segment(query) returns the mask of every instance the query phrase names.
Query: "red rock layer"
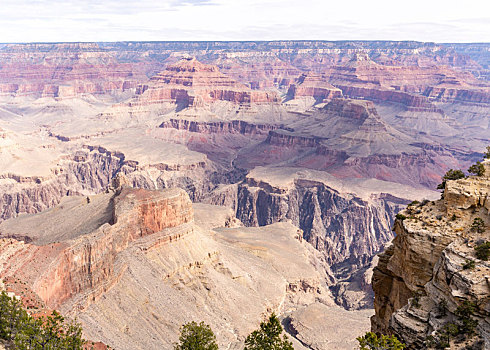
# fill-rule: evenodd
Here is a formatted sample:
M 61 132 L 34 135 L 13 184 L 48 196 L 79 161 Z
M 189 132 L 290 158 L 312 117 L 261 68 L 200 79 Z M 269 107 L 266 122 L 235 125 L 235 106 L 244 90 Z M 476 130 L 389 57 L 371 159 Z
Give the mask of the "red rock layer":
M 219 67 L 220 71 L 240 82 L 247 84 L 253 89 L 282 88 L 287 88 L 301 74 L 300 70 L 288 63 L 274 56 L 266 55 L 261 55 L 255 52 L 249 53 L 237 53 L 225 54 L 213 62 Z
M 373 84 L 387 88 L 391 87 L 402 91 L 409 92 L 422 93 L 426 87 L 436 85 L 448 80 L 464 82 L 476 86 L 482 83 L 475 79 L 471 74 L 456 71 L 444 66 L 433 66 L 429 67 L 411 66 L 395 66 L 381 65 L 374 62 L 365 54 L 355 54 L 350 61 L 342 65 L 338 65 L 331 68 L 326 71 L 330 81 L 335 85 L 358 84 Z
M 490 88 L 470 89 L 462 87 L 454 87 L 446 85 L 439 85 L 437 86 L 429 87 L 425 90 L 423 94 L 431 100 L 440 102 L 461 103 L 475 105 L 490 105 Z
M 112 54 L 102 49 L 96 44 L 72 43 L 74 44 L 50 44 L 8 45 L 0 51 L 0 94 L 37 95 L 45 97 L 71 97 L 81 94 L 100 94 L 117 91 L 122 91 L 137 87 L 137 81 L 146 80 L 146 78 L 137 65 L 118 62 Z
M 219 69 L 215 66 L 207 65 L 199 62 L 195 59 L 183 59 L 175 64 L 167 67 L 166 70 L 153 77 L 148 84 L 139 86 L 137 90 L 137 99 L 129 104 L 134 105 L 141 105 L 165 102 L 170 102 L 180 104 L 187 106 L 197 106 L 219 100 L 237 103 L 275 103 L 280 102 L 280 98 L 275 92 L 259 91 L 253 90 L 219 72 Z
M 0 240 L 0 251 L 2 256 L 16 255 L 10 266 L 4 266 L 1 277 L 14 276 L 29 281 L 35 291 L 48 307 L 57 308 L 65 301 L 74 296 L 81 296 L 89 301 L 108 289 L 119 279 L 126 267 L 120 253 L 129 247 L 130 243 L 142 237 L 193 221 L 193 210 L 188 195 L 182 190 L 177 189 L 158 191 L 125 188 L 114 198 L 113 225 L 105 224 L 92 233 L 67 242 L 38 246 L 11 240 Z M 44 271 L 39 270 L 42 265 Z
M 432 66 L 428 67 L 412 66 L 395 66 L 381 65 L 374 62 L 365 54 L 356 54 L 348 63 L 329 68 L 326 73 L 330 82 L 341 89 L 345 96 L 357 98 L 364 98 L 372 100 L 400 103 L 406 106 L 408 110 L 416 111 L 443 112 L 430 102 L 430 100 L 454 102 L 462 102 L 487 104 L 490 96 L 488 88 L 470 74 L 456 71 L 444 66 Z
M 271 131 L 265 142 L 270 145 L 288 147 L 315 147 L 319 145 L 321 140 L 320 138 L 290 134 L 286 131 Z
M 288 97 L 292 99 L 309 96 L 321 101 L 342 97 L 342 91 L 338 88 L 335 87 L 328 82 L 325 76 L 317 74 L 310 72 L 310 73 L 301 75 L 297 80 L 295 84 L 292 84 L 289 88 L 288 93 Z

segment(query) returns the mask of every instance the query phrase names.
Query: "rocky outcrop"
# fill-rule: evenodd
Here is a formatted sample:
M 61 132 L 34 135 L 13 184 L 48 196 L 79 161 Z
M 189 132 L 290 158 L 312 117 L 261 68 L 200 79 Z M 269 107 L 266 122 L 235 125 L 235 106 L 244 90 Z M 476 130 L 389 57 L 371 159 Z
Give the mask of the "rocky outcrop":
M 372 86 L 355 86 L 337 85 L 342 91 L 344 95 L 353 98 L 362 98 L 374 101 L 389 102 L 400 104 L 404 106 L 408 111 L 421 112 L 435 112 L 443 114 L 442 110 L 431 103 L 426 97 L 402 91 L 384 89 L 380 87 Z
M 265 141 L 267 144 L 276 146 L 285 147 L 315 147 L 320 145 L 321 138 L 317 137 L 311 137 L 307 136 L 295 135 L 290 133 L 286 130 L 279 130 L 275 131 L 270 131 L 266 140 Z
M 63 197 L 77 195 L 89 195 L 99 193 L 107 189 L 111 184 L 112 179 L 118 174 L 124 174 L 127 178 L 128 184 L 136 188 L 153 189 L 162 189 L 172 187 L 177 187 L 185 189 L 193 201 L 197 201 L 214 188 L 220 182 L 229 182 L 226 176 L 217 171 L 205 161 L 200 161 L 188 164 L 168 164 L 159 162 L 148 164 L 135 160 L 127 159 L 124 153 L 111 151 L 101 146 L 91 146 L 87 145 L 69 155 L 64 156 L 48 176 L 32 176 L 26 177 L 13 174 L 4 174 L 0 177 L 3 181 L 0 185 L 3 193 L 0 197 L 0 221 L 25 213 L 36 213 L 57 205 Z
M 261 55 L 259 59 L 251 52 L 223 52 L 218 54 L 216 59 L 211 59 L 212 63 L 219 67 L 220 71 L 238 81 L 248 85 L 253 89 L 260 90 L 273 88 L 286 89 L 301 73 L 301 71 L 289 63 L 278 58 L 274 55 Z
M 0 185 L 3 193 L 0 197 L 0 220 L 4 220 L 22 213 L 36 213 L 58 204 L 63 196 L 99 192 L 109 185 L 112 178 L 120 169 L 124 162 L 124 156 L 120 154 L 113 154 L 103 149 L 76 152 L 71 156 L 66 157 L 58 168 L 53 170 L 53 174 L 49 177 L 21 177 L 14 175 L 4 175 L 4 179 L 14 180 Z
M 453 84 L 445 84 L 429 87 L 424 91 L 423 95 L 434 101 L 450 103 L 460 103 L 468 105 L 487 106 L 490 104 L 490 89 L 486 88 L 476 89 L 472 89 L 466 86 L 455 86 L 457 82 Z
M 421 349 L 440 346 L 462 349 L 471 346 L 475 349 L 487 349 L 490 345 L 489 300 L 490 290 L 488 275 L 490 268 L 489 262 L 478 259 L 475 255 L 475 247 L 490 239 L 489 222 L 490 164 L 487 160 L 485 176 L 446 182 L 443 199 L 433 202 L 410 205 L 395 222 L 395 238 L 392 245 L 381 255 L 373 276 L 373 289 L 375 293 L 375 308 L 376 314 L 372 319 L 372 331 L 384 333 L 394 333 L 407 344 L 410 349 Z M 475 219 L 482 220 L 484 226 L 479 231 L 471 228 Z
M 426 66 L 419 63 L 404 65 L 392 59 L 393 63 L 381 62 L 385 64 L 380 64 L 372 60 L 369 54 L 365 53 L 355 53 L 348 62 L 338 65 L 332 67 L 327 70 L 326 74 L 333 85 L 363 86 L 369 86 L 387 89 L 392 89 L 407 92 L 420 94 L 424 91 L 426 87 L 440 84 L 446 81 L 463 81 L 469 84 L 477 86 L 481 84 L 471 74 L 452 69 L 439 63 L 434 65 Z
M 289 223 L 281 223 L 259 228 L 243 228 L 228 208 L 199 204 L 195 212 L 186 193 L 177 189 L 151 191 L 121 187 L 117 191 L 92 196 L 67 198 L 56 208 L 39 214 L 21 217 L 0 224 L 0 277 L 12 284 L 19 284 L 25 297 L 27 289 L 49 307 L 57 307 L 66 317 L 76 317 L 83 325 L 85 336 L 121 349 L 147 348 L 154 349 L 170 346 L 177 340 L 179 327 L 191 319 L 202 319 L 212 327 L 221 346 L 240 347 L 245 337 L 255 328 L 262 317 L 271 313 L 289 313 L 312 304 L 319 306 L 318 318 L 333 314 L 339 323 L 351 316 L 332 303 L 328 287 L 334 280 L 321 254 L 302 239 L 301 231 Z M 356 315 L 356 325 L 347 332 L 349 340 L 368 326 L 366 315 Z M 4 237 L 15 232 L 23 232 L 31 239 L 30 243 Z M 307 331 L 298 328 L 295 333 L 299 338 Z M 126 180 L 119 174 L 117 183 L 123 184 Z M 342 350 L 349 345 L 340 342 Z

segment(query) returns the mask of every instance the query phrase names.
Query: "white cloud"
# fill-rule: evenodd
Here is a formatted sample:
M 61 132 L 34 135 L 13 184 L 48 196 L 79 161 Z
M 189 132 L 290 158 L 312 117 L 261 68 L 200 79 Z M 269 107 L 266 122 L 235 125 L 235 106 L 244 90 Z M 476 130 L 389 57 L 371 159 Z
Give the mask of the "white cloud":
M 412 40 L 446 42 L 471 41 L 487 41 L 490 37 L 490 17 L 481 17 L 490 13 L 490 7 L 485 0 L 475 0 L 463 3 L 459 0 L 413 0 L 406 2 L 388 0 L 352 1 L 302 0 L 133 0 L 83 0 L 0 0 L 0 42 L 66 41 L 173 40 L 263 40 L 286 39 L 361 40 Z

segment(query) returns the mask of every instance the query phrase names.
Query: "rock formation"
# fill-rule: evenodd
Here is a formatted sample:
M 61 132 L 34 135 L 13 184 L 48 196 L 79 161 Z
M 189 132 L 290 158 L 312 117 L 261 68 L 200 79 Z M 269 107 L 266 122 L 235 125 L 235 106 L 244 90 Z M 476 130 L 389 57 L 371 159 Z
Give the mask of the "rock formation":
M 475 247 L 490 240 L 489 219 L 490 161 L 483 162 L 487 173 L 483 176 L 446 182 L 443 199 L 433 202 L 412 204 L 398 216 L 394 226 L 396 235 L 392 245 L 381 255 L 373 276 L 373 287 L 375 294 L 375 308 L 376 314 L 372 319 L 372 330 L 378 332 L 395 334 L 412 349 L 428 348 L 432 346 L 442 346 L 457 349 L 487 349 L 490 345 L 489 300 L 490 290 L 488 278 L 490 267 L 488 261 L 479 259 L 475 254 Z M 481 220 L 482 224 L 480 228 L 475 229 L 474 224 L 475 220 Z
M 302 170 L 298 168 L 257 168 L 247 176 L 245 183 L 238 185 L 236 198 L 231 205 L 236 208 L 236 216 L 247 226 L 262 226 L 289 220 L 303 230 L 305 239 L 325 256 L 339 282 L 349 280 L 357 285 L 359 293 L 354 293 L 348 288 L 338 288 L 333 290 L 337 301 L 347 309 L 370 308 L 371 300 L 366 294 L 370 295 L 369 282 L 363 282 L 363 272 L 356 273 L 368 267 L 372 257 L 388 242 L 392 239 L 391 224 L 387 219 L 395 213 L 408 202 L 405 198 L 409 197 L 405 191 L 418 191 L 414 189 L 405 189 L 379 182 L 377 191 L 373 192 L 374 184 L 370 186 L 372 192 L 367 193 L 361 183 L 343 183 L 320 172 Z M 216 195 L 216 203 L 220 203 L 220 196 Z
M 239 347 L 247 334 L 253 330 L 261 319 L 272 311 L 289 314 L 315 303 L 320 307 L 317 317 L 326 317 L 330 322 L 337 323 L 353 315 L 358 323 L 348 332 L 348 339 L 339 341 L 339 348 L 347 349 L 356 332 L 366 331 L 368 313 L 344 313 L 332 302 L 328 287 L 334 280 L 322 255 L 302 239 L 301 231 L 286 222 L 260 228 L 242 228 L 227 208 L 196 204 L 196 221 L 194 221 L 194 209 L 186 193 L 178 189 L 152 191 L 122 187 L 115 191 L 88 197 L 72 197 L 63 201 L 60 206 L 39 214 L 23 216 L 0 223 L 0 259 L 3 263 L 0 272 L 1 280 L 10 281 L 12 277 L 33 295 L 39 297 L 43 305 L 59 308 L 65 315 L 78 318 L 82 323 L 87 337 L 120 349 L 146 348 L 153 349 L 170 346 L 177 339 L 179 326 L 196 318 L 212 325 L 221 346 Z M 300 340 L 309 336 L 299 327 L 294 333 Z M 307 327 L 311 321 L 302 321 Z
M 215 101 L 224 101 L 249 104 L 254 103 L 268 103 L 279 102 L 278 96 L 272 92 L 260 91 L 252 90 L 221 73 L 216 66 L 207 65 L 199 62 L 194 58 L 184 58 L 175 64 L 169 66 L 162 72 L 151 78 L 149 83 L 144 85 L 139 86 L 136 92 L 138 96 L 136 101 L 131 103 L 131 105 L 170 102 L 187 107 L 192 106 L 200 106 Z
M 324 76 L 318 75 L 310 72 L 310 73 L 301 75 L 297 80 L 297 82 L 289 87 L 288 94 L 287 92 L 289 98 L 294 99 L 304 97 L 313 97 L 316 101 L 323 102 L 328 102 L 325 100 L 330 100 L 334 98 L 338 98 L 342 97 L 342 91 L 339 89 L 331 85 Z
M 299 69 L 273 55 L 263 54 L 257 60 L 257 56 L 250 52 L 234 52 L 230 53 L 220 53 L 216 59 L 212 58 L 211 62 L 219 67 L 220 71 L 227 75 L 232 77 L 238 81 L 248 85 L 253 89 L 261 90 L 274 88 L 275 87 L 282 90 L 286 89 L 302 73 Z
M 344 95 L 354 98 L 365 98 L 370 100 L 402 104 L 408 111 L 425 112 L 432 112 L 445 113 L 439 108 L 430 101 L 457 101 L 463 103 L 488 104 L 489 88 L 485 87 L 470 74 L 466 74 L 443 67 L 396 66 L 380 65 L 371 60 L 368 55 L 355 54 L 350 61 L 345 64 L 330 68 L 327 74 L 329 82 L 341 89 Z

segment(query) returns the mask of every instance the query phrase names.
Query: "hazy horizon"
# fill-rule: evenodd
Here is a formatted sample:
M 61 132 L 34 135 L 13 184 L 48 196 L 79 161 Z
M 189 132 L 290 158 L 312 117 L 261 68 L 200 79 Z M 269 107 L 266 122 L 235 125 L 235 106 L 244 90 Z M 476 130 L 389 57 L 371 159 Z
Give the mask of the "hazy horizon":
M 481 44 L 485 45 L 490 43 L 490 41 L 482 41 L 478 42 L 474 41 L 460 42 L 443 42 L 429 41 L 407 40 L 386 40 L 368 39 L 370 40 L 352 39 L 348 40 L 342 39 L 337 40 L 317 39 L 289 39 L 262 40 L 184 40 L 130 40 L 102 41 L 98 40 L 96 41 L 40 41 L 6 42 L 0 42 L 0 45 L 21 44 L 62 44 L 105 43 L 166 43 L 173 42 L 177 43 L 210 42 L 224 42 L 222 43 L 231 42 L 241 43 L 252 42 L 283 42 L 287 41 L 298 42 L 331 42 L 335 43 L 346 42 L 403 42 L 426 43 L 443 44 L 441 45 L 452 44 Z
M 485 1 L 479 0 L 463 4 L 459 1 L 434 1 L 414 0 L 406 4 L 383 0 L 367 2 L 358 0 L 342 3 L 317 0 L 261 0 L 165 0 L 161 1 L 141 0 L 136 3 L 126 0 L 108 0 L 104 1 L 88 0 L 82 3 L 72 0 L 4 0 L 0 12 L 3 19 L 0 24 L 3 35 L 0 41 L 4 43 L 158 41 L 279 41 L 283 40 L 366 41 L 411 41 L 445 43 L 484 43 L 490 40 L 490 5 Z

